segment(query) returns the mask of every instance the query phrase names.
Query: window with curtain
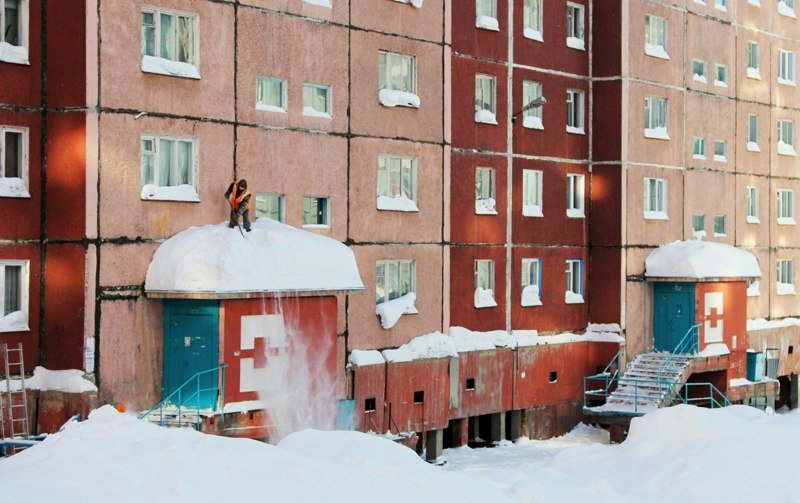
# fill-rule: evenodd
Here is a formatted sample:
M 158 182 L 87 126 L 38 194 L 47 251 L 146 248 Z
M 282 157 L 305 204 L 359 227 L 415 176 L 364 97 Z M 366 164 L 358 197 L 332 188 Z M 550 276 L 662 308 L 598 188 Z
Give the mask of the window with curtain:
M 141 54 L 194 65 L 196 64 L 196 16 L 149 8 L 143 10 L 141 14 Z
M 376 262 L 376 304 L 380 304 L 387 301 L 394 300 L 402 296 L 415 291 L 415 262 L 412 260 L 381 260 Z
M 378 155 L 378 178 L 377 195 L 395 198 L 406 198 L 415 202 L 416 198 L 415 182 L 416 184 L 416 170 L 417 158 L 389 155 Z
M 165 187 L 183 185 L 188 185 L 196 188 L 195 178 L 196 162 L 196 138 L 185 138 L 161 136 L 141 136 L 141 186 L 152 185 L 159 187 Z
M 387 89 L 407 92 L 412 93 L 416 93 L 415 66 L 416 61 L 414 56 L 406 55 L 383 51 L 379 51 L 379 89 Z

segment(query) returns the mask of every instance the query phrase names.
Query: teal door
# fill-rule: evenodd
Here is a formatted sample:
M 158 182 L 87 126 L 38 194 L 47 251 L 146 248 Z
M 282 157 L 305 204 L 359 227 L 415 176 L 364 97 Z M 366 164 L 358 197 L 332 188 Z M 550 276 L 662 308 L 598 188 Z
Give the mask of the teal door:
M 163 391 L 163 398 L 166 398 L 199 372 L 217 368 L 219 364 L 219 320 L 218 305 L 216 301 L 166 300 L 165 305 Z M 192 406 L 197 404 L 201 407 L 210 407 L 216 404 L 217 394 L 218 372 L 214 371 L 203 375 L 182 390 L 180 399 L 176 396 L 173 401 Z
M 687 332 L 695 323 L 695 283 L 654 282 L 654 351 L 667 351 L 671 352 L 675 349 Z

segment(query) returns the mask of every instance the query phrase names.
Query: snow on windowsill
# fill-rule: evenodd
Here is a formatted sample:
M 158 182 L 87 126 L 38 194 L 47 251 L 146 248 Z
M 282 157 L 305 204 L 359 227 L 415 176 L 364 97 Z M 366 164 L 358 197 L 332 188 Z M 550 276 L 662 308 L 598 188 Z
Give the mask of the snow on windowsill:
M 540 298 L 540 291 L 538 285 L 530 285 L 523 288 L 522 292 L 521 301 L 521 305 L 524 307 L 528 307 L 543 306 L 542 302 Z
M 377 209 L 387 211 L 412 212 L 419 212 L 416 202 L 404 196 L 399 197 L 377 196 Z
M 746 216 L 746 223 L 751 224 L 760 224 L 760 221 L 759 217 L 750 215 Z
M 566 131 L 569 133 L 574 134 L 585 135 L 584 127 L 580 127 L 566 126 Z
M 660 45 L 651 44 L 645 43 L 645 53 L 649 56 L 665 60 L 670 60 L 670 58 L 664 47 Z
M 777 224 L 780 225 L 796 225 L 796 221 L 795 221 L 794 217 L 778 217 L 777 220 Z
M 747 143 L 746 147 L 747 151 L 752 152 L 761 152 L 760 147 L 757 142 L 753 142 L 752 141 Z
M 28 320 L 27 314 L 22 311 L 14 311 L 4 316 L 0 317 L 0 333 L 5 332 L 16 332 L 29 331 Z
M 29 65 L 28 50 L 26 47 L 12 45 L 6 42 L 0 42 L 0 62 L 23 65 Z
M 565 291 L 565 304 L 583 304 L 584 300 L 583 296 L 570 291 Z
M 495 114 L 487 110 L 482 109 L 475 112 L 474 119 L 476 123 L 481 123 L 493 125 L 498 125 Z
M 644 218 L 648 220 L 669 220 L 667 213 L 664 211 L 644 211 Z
M 722 155 L 716 155 L 715 153 L 714 158 L 714 160 L 718 162 L 726 163 L 727 161 L 727 157 Z
M 747 297 L 756 297 L 760 296 L 760 282 L 758 281 L 754 281 L 748 285 L 747 290 L 747 294 L 746 292 Z
M 761 80 L 761 77 L 759 69 L 757 68 L 748 67 L 746 71 L 746 77 L 752 79 L 757 80 Z
M 543 211 L 541 206 L 537 205 L 529 204 L 525 204 L 527 205 L 523 205 L 522 212 L 523 216 L 528 217 L 543 217 Z
M 728 86 L 727 82 L 714 79 L 714 85 L 718 87 L 724 88 L 728 88 Z
M 542 130 L 544 129 L 542 120 L 540 117 L 532 116 L 523 116 L 523 127 L 529 129 L 533 129 Z
M 481 15 L 476 17 L 476 27 L 482 29 L 494 31 L 499 31 L 499 23 L 497 19 L 490 16 Z
M 566 216 L 569 218 L 585 218 L 585 214 L 583 210 L 584 209 L 567 209 L 566 212 Z
M 543 42 L 543 35 L 541 31 L 526 27 L 523 31 L 523 36 L 528 39 Z
M 777 10 L 779 14 L 796 19 L 796 13 L 794 9 L 790 7 L 783 1 L 779 1 L 777 6 Z
M 697 355 L 700 357 L 710 357 L 721 356 L 730 354 L 730 351 L 727 345 L 723 343 L 713 343 L 708 345 Z
M 287 110 L 282 107 L 267 104 L 257 103 L 255 107 L 257 111 L 261 111 L 286 114 Z
M 790 283 L 782 283 L 778 282 L 776 285 L 776 295 L 782 296 L 795 295 L 796 291 L 795 290 L 795 285 Z
M 777 79 L 777 83 L 789 86 L 796 87 L 796 81 L 792 80 L 788 80 L 780 77 Z
M 585 50 L 585 44 L 584 40 L 576 37 L 567 37 L 566 41 L 566 45 L 571 48 L 581 50 Z
M 40 366 L 34 368 L 33 376 L 24 380 L 26 389 L 45 391 L 57 391 L 69 393 L 97 392 L 97 387 L 93 383 L 85 379 L 83 371 L 74 369 L 66 370 L 50 370 Z M 21 380 L 10 380 L 11 391 L 17 391 L 21 390 Z M 0 383 L 0 389 L 5 390 L 7 383 L 3 379 Z
M 380 351 L 376 350 L 354 350 L 349 354 L 348 360 L 350 364 L 358 367 L 362 366 L 377 365 L 386 363 Z
M 475 214 L 480 215 L 497 215 L 496 206 L 496 202 L 492 197 L 487 199 L 477 199 L 475 202 Z
M 700 160 L 705 160 L 707 159 L 705 155 L 693 154 L 693 159 Z
M 493 290 L 489 289 L 484 289 L 480 287 L 477 287 L 474 292 L 474 307 L 477 308 L 496 307 L 497 304 L 494 298 Z
M 193 186 L 184 184 L 184 185 L 161 187 L 149 184 L 142 187 L 140 195 L 142 200 L 170 201 L 187 202 L 201 202 L 196 190 Z
M 790 156 L 796 156 L 796 152 L 793 146 L 786 143 L 780 140 L 777 145 L 777 152 L 779 155 Z
M 395 0 L 396 2 L 401 3 L 407 4 L 419 9 L 420 8 L 422 8 L 423 4 L 423 0 Z
M 153 56 L 143 55 L 141 62 L 141 69 L 143 72 L 171 76 L 186 78 L 197 79 L 201 78 L 198 68 L 194 65 Z
M 670 137 L 667 131 L 667 127 L 657 127 L 655 128 L 646 128 L 644 131 L 644 136 L 651 139 L 670 140 Z
M 785 318 L 772 320 L 768 320 L 764 318 L 747 319 L 747 331 L 754 331 L 788 327 L 793 326 L 800 326 L 800 318 Z
M 705 84 L 707 83 L 707 80 L 706 76 L 693 73 L 693 79 L 695 82 L 699 82 Z
M 303 0 L 304 3 L 317 6 L 331 8 L 332 4 L 331 0 Z
M 11 198 L 30 198 L 30 194 L 24 180 L 20 178 L 10 178 L 0 177 L 0 197 Z
M 417 108 L 421 106 L 420 98 L 416 94 L 404 91 L 388 89 L 379 89 L 379 101 L 383 106 L 390 107 L 402 106 L 406 107 Z
M 410 292 L 396 299 L 384 302 L 380 304 L 376 305 L 376 314 L 380 317 L 382 328 L 389 329 L 393 327 L 404 314 L 417 314 L 418 312 L 415 306 L 416 296 L 414 292 Z
M 322 112 L 318 111 L 311 107 L 305 106 L 307 107 L 303 107 L 303 116 L 310 117 L 328 119 L 332 118 L 330 114 L 326 112 Z
M 747 0 L 747 3 L 752 6 L 759 7 L 761 7 L 761 4 L 759 0 Z
M 697 240 L 701 240 L 707 236 L 707 234 L 705 230 L 693 230 L 692 233 L 693 237 Z
M 388 349 L 381 351 L 386 362 L 395 363 L 407 362 L 422 359 L 429 359 L 459 357 L 454 338 L 443 334 L 440 332 L 432 332 L 415 338 L 403 345 L 395 349 Z
M 713 236 L 716 238 L 722 238 L 727 237 L 727 234 L 723 233 L 720 233 L 714 232 Z
M 715 3 L 715 9 L 725 12 L 729 11 L 728 10 L 726 5 L 722 5 L 718 4 Z

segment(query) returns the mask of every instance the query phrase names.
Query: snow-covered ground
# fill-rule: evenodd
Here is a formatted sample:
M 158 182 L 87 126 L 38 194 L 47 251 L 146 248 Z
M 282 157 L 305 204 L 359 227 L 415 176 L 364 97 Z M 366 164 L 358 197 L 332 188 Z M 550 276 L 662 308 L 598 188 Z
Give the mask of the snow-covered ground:
M 383 438 L 352 432 L 325 432 L 307 430 L 290 435 L 277 446 L 246 440 L 229 439 L 154 426 L 106 407 L 94 411 L 87 422 L 74 424 L 37 446 L 0 462 L 0 500 L 88 502 L 181 501 L 424 502 L 623 502 L 800 501 L 800 490 L 796 490 L 795 465 L 800 454 L 800 412 L 772 416 L 742 405 L 714 411 L 679 405 L 634 420 L 627 442 L 609 446 L 606 432 L 581 425 L 566 437 L 545 441 L 522 441 L 489 449 L 458 448 L 444 451 L 448 462 L 443 468 L 426 464 L 412 451 Z

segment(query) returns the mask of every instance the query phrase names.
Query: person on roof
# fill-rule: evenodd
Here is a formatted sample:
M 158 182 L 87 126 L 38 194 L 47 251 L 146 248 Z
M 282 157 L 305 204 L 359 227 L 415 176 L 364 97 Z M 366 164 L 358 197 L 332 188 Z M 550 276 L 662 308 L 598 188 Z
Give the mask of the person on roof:
M 247 232 L 251 232 L 251 224 L 250 219 L 249 206 L 251 195 L 247 188 L 247 183 L 245 179 L 232 182 L 224 195 L 229 202 L 231 209 L 229 227 L 232 228 L 238 226 L 239 215 L 243 217 L 243 222 L 244 228 Z

